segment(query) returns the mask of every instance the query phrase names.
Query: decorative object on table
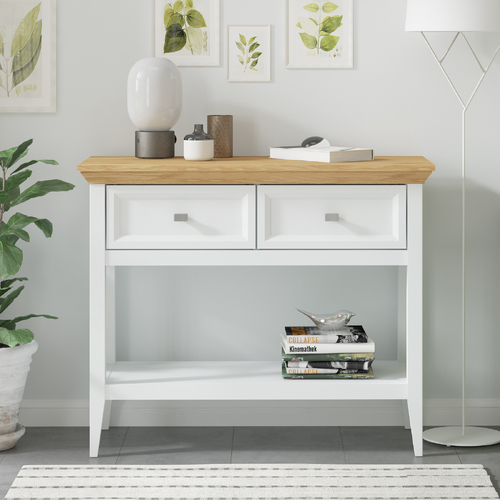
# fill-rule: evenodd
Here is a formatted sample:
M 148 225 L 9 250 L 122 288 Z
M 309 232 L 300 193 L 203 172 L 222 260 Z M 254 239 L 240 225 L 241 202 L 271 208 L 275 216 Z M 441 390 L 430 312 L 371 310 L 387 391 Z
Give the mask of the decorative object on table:
M 207 120 L 207 128 L 208 134 L 212 136 L 214 140 L 214 158 L 229 158 L 233 157 L 233 115 L 208 115 Z
M 270 25 L 264 26 L 228 26 L 228 82 L 267 82 L 271 81 L 271 56 Z
M 374 359 L 375 345 L 360 325 L 354 325 L 335 330 L 326 330 L 315 326 L 305 327 L 285 327 L 285 331 L 281 335 L 282 361 L 282 374 L 284 378 L 374 378 L 373 370 L 371 366 Z
M 23 261 L 23 251 L 18 246 L 19 239 L 29 243 L 29 235 L 25 229 L 32 222 L 49 238 L 52 234 L 52 223 L 48 220 L 16 213 L 5 219 L 10 209 L 39 196 L 52 192 L 73 190 L 74 185 L 55 179 L 36 182 L 21 192 L 20 185 L 31 176 L 32 171 L 26 169 L 39 161 L 48 164 L 58 165 L 54 160 L 33 160 L 23 163 L 14 170 L 13 166 L 26 155 L 33 140 L 28 140 L 19 146 L 0 152 L 0 165 L 4 180 L 3 187 L 0 191 L 0 219 L 2 226 L 0 237 L 0 313 L 2 317 L 0 321 L 0 450 L 12 448 L 24 433 L 24 427 L 19 424 L 19 411 L 32 356 L 36 352 L 38 345 L 32 332 L 25 328 L 17 328 L 17 324 L 25 320 L 36 317 L 43 317 L 56 320 L 56 317 L 43 314 L 30 314 L 9 319 L 5 318 L 4 312 L 22 292 L 24 285 L 12 290 L 17 282 L 27 281 L 27 278 L 16 276 L 20 269 Z
M 286 53 L 287 59 L 286 68 L 353 68 L 353 0 L 318 1 L 310 3 L 309 0 L 287 0 L 287 46 Z
M 166 56 L 178 66 L 219 66 L 220 62 L 219 53 L 219 39 L 220 35 L 219 20 L 219 0 L 155 0 L 155 55 L 159 57 Z
M 28 2 L 16 0 L 1 0 L 0 5 L 0 112 L 56 112 L 56 0 L 42 0 L 38 2 Z
M 203 124 L 195 124 L 193 133 L 184 136 L 184 159 L 192 161 L 203 161 L 212 160 L 214 156 L 214 140 L 212 136 L 204 132 L 203 128 Z
M 316 136 L 308 138 L 302 142 L 301 146 L 270 147 L 270 158 L 292 160 L 333 163 L 356 161 L 370 161 L 374 159 L 373 149 L 346 147 L 337 147 L 331 146 L 328 140 Z
M 169 158 L 174 156 L 176 138 L 175 133 L 171 128 L 176 124 L 180 116 L 182 107 L 182 85 L 180 72 L 172 61 L 162 57 L 157 58 L 144 58 L 135 63 L 129 72 L 127 98 L 129 116 L 134 124 L 139 130 L 135 134 L 135 156 L 139 158 Z
M 316 324 L 319 329 L 323 329 L 331 331 L 336 330 L 344 329 L 354 315 L 356 314 L 347 310 L 340 310 L 334 313 L 326 314 L 320 314 L 312 313 L 301 310 L 297 308 L 297 310 L 308 317 Z
M 457 97 L 462 107 L 462 305 L 462 426 L 434 428 L 424 431 L 423 436 L 427 441 L 448 446 L 482 446 L 500 443 L 500 431 L 484 428 L 465 426 L 465 309 L 466 305 L 465 294 L 466 277 L 465 260 L 465 183 L 466 165 L 465 156 L 466 138 L 465 134 L 466 118 L 466 113 L 475 95 L 500 49 L 499 45 L 488 65 L 483 67 L 464 32 L 500 32 L 500 1 L 493 0 L 407 0 L 406 31 L 416 31 L 421 33 Z M 443 62 L 459 37 L 463 38 L 474 56 L 481 73 L 481 77 L 468 100 L 463 100 L 444 67 Z M 457 32 L 447 50 L 441 58 L 438 57 L 424 33 L 428 31 Z

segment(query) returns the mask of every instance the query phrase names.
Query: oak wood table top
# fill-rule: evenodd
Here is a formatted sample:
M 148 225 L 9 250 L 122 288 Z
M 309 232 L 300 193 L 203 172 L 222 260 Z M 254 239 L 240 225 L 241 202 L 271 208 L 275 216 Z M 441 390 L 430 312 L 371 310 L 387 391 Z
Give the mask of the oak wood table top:
M 165 159 L 143 159 L 127 156 L 92 156 L 78 165 L 78 169 L 89 184 L 310 184 L 423 184 L 435 169 L 434 165 L 422 156 L 378 156 L 372 161 L 333 163 L 281 160 L 260 156 L 245 156 L 205 161 L 187 161 L 180 157 Z

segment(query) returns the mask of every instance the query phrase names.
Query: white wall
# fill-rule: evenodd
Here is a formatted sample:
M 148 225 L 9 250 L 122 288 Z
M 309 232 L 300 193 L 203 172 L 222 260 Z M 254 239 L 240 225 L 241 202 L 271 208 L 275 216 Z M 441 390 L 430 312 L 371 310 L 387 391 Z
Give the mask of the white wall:
M 405 4 L 403 0 L 355 0 L 355 68 L 350 70 L 285 70 L 285 0 L 221 0 L 221 67 L 211 68 L 181 68 L 184 93 L 183 114 L 175 129 L 179 138 L 190 132 L 194 123 L 205 122 L 207 114 L 234 114 L 234 155 L 266 155 L 269 145 L 294 144 L 311 135 L 323 135 L 334 143 L 374 147 L 376 155 L 422 155 L 436 164 L 436 170 L 424 187 L 425 260 L 424 339 L 425 397 L 428 401 L 427 422 L 444 407 L 446 418 L 456 417 L 455 404 L 460 395 L 460 106 L 419 34 L 404 32 Z M 29 157 L 58 159 L 60 167 L 38 165 L 34 178 L 58 177 L 76 184 L 76 190 L 31 201 L 23 211 L 52 219 L 56 231 L 51 241 L 32 230 L 32 242 L 26 245 L 22 274 L 31 279 L 12 313 L 46 313 L 58 315 L 59 321 L 30 320 L 40 345 L 26 389 L 25 424 L 47 423 L 42 416 L 51 414 L 50 422 L 81 423 L 88 396 L 88 209 L 86 181 L 76 171 L 77 164 L 92 155 L 133 155 L 133 127 L 126 112 L 126 80 L 129 69 L 140 58 L 152 55 L 152 0 L 64 0 L 58 2 L 58 110 L 56 114 L 0 114 L 1 150 L 35 138 Z M 345 308 L 353 309 L 376 341 L 379 360 L 395 358 L 397 269 L 187 269 L 123 269 L 119 270 L 118 322 L 121 328 L 118 354 L 121 359 L 180 356 L 242 359 L 255 358 L 280 360 L 272 339 L 284 324 L 301 321 L 295 306 L 323 311 Z M 500 348 L 500 268 L 497 257 L 500 246 L 500 163 L 498 159 L 500 59 L 496 61 L 468 114 L 467 248 L 468 284 L 468 397 L 486 412 L 499 406 Z M 227 24 L 271 24 L 273 50 L 272 83 L 227 83 L 226 32 Z M 461 41 L 450 56 L 450 72 L 460 80 L 460 90 L 470 90 L 479 73 Z M 220 350 L 193 340 L 205 321 L 220 328 Z M 497 35 L 470 37 L 484 61 L 499 42 Z M 441 51 L 449 37 L 437 35 L 430 38 Z M 252 336 L 261 339 L 248 349 L 242 340 Z M 121 413 L 115 411 L 114 422 L 129 423 Z M 498 411 L 492 411 L 490 420 L 498 419 Z M 268 424 L 273 418 L 272 410 L 266 414 Z M 388 411 L 397 412 L 392 403 Z

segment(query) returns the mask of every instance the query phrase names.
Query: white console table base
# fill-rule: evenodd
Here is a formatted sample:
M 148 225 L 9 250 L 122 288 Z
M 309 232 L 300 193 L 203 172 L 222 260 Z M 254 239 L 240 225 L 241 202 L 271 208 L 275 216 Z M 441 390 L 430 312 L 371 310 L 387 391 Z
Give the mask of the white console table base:
M 294 400 L 343 399 L 402 400 L 406 415 L 405 426 L 411 428 L 415 456 L 423 456 L 422 428 L 423 424 L 422 395 L 422 184 L 407 184 L 407 248 L 402 250 L 106 250 L 106 184 L 90 184 L 90 457 L 98 457 L 101 429 L 109 429 L 111 400 L 135 399 L 140 400 Z M 406 352 L 398 362 L 376 362 L 374 380 L 283 380 L 279 364 L 266 362 L 249 362 L 248 375 L 241 377 L 241 362 L 217 364 L 184 361 L 160 363 L 115 362 L 115 266 L 142 266 L 173 265 L 213 265 L 217 266 L 232 265 L 250 266 L 255 265 L 393 265 L 406 267 Z

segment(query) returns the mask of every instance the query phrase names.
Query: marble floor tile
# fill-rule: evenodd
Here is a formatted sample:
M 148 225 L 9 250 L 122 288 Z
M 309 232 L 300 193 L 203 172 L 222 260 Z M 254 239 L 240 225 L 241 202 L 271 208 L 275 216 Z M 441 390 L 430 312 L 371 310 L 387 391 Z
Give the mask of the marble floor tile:
M 340 435 L 339 427 L 236 427 L 234 431 L 233 447 L 231 461 L 233 463 L 346 463 Z
M 152 427 L 148 428 L 130 427 L 117 461 L 118 464 L 191 464 L 214 463 L 230 463 L 233 427 Z
M 347 463 L 365 464 L 384 463 L 390 464 L 449 463 L 460 463 L 456 450 L 424 442 L 424 457 L 414 457 L 411 431 L 400 427 L 341 427 L 341 434 Z

